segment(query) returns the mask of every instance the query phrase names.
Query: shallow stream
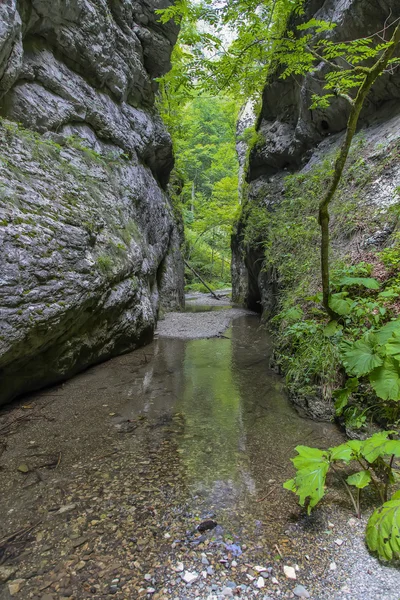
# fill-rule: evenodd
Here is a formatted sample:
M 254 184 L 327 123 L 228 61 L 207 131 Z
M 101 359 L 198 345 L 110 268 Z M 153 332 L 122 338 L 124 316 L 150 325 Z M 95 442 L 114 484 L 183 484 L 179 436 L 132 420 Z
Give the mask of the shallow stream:
M 308 518 L 298 507 L 294 495 L 282 489 L 282 483 L 293 474 L 290 460 L 298 443 L 323 447 L 340 443 L 344 437 L 334 425 L 301 418 L 286 399 L 282 379 L 268 368 L 272 342 L 256 315 L 250 313 L 235 319 L 222 336 L 208 339 L 157 338 L 151 345 L 93 368 L 65 384 L 25 398 L 0 413 L 0 430 L 6 433 L 1 461 L 3 482 L 0 499 L 2 538 L 22 529 L 23 533 L 0 545 L 0 562 L 14 570 L 0 598 L 8 598 L 10 582 L 22 580 L 16 598 L 45 599 L 103 597 L 173 599 L 240 597 L 245 598 L 293 597 L 298 584 L 304 585 L 311 598 L 330 600 L 343 598 L 397 600 L 398 571 L 386 569 L 388 583 L 377 573 L 378 563 L 366 553 L 362 540 L 363 523 L 356 522 L 346 499 L 337 488 L 327 496 L 329 501 Z M 213 519 L 219 526 L 201 534 L 195 528 L 206 519 Z M 286 579 L 283 566 L 296 567 L 297 581 Z M 192 584 L 183 580 L 187 572 L 195 577 Z M 353 571 L 362 568 L 358 582 Z

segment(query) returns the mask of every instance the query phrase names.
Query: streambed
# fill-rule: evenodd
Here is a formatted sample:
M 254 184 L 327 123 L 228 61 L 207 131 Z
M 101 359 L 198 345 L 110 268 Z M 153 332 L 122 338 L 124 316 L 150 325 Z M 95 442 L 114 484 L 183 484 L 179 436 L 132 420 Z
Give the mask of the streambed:
M 290 461 L 297 443 L 324 447 L 340 443 L 344 437 L 334 425 L 300 418 L 285 396 L 282 379 L 268 369 L 271 341 L 255 314 L 215 304 L 198 296 L 190 301 L 195 308 L 183 315 L 171 314 L 160 324 L 158 338 L 151 345 L 88 370 L 67 383 L 27 397 L 0 412 L 2 438 L 0 507 L 1 513 L 0 598 L 73 599 L 114 597 L 119 598 L 191 599 L 244 598 L 291 598 L 305 590 L 312 599 L 399 600 L 400 571 L 382 566 L 366 552 L 363 542 L 364 522 L 354 519 L 348 502 L 340 488 L 334 488 L 310 518 L 300 510 L 293 495 L 282 488 L 282 483 L 293 473 Z M 195 527 L 208 519 L 217 522 L 216 528 L 199 533 Z M 284 576 L 284 565 L 296 568 L 296 581 Z

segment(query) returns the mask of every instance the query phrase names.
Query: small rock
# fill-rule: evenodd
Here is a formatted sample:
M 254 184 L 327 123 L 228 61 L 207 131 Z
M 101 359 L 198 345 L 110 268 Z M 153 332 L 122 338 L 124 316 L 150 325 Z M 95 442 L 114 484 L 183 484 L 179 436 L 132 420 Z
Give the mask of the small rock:
M 144 578 L 146 581 L 151 581 L 152 577 L 151 574 L 146 574 L 145 573 Z
M 209 565 L 209 562 L 207 558 L 204 554 L 202 554 L 201 563 L 204 565 Z
M 176 573 L 177 572 L 183 572 L 184 570 L 184 564 L 182 562 L 178 562 L 175 568 Z
M 344 541 L 341 539 L 336 539 L 335 542 L 335 544 L 339 546 L 339 547 L 343 545 Z
M 5 583 L 17 570 L 18 569 L 14 567 L 0 566 L 0 583 Z
M 309 593 L 304 586 L 300 585 L 297 585 L 293 592 L 297 597 L 304 598 L 310 598 L 310 594 Z
M 154 594 L 156 590 L 154 589 L 156 588 L 149 587 L 149 589 L 148 587 L 146 591 L 147 593 L 148 594 Z
M 260 589 L 264 587 L 265 587 L 265 581 L 263 577 L 261 576 L 257 579 L 256 586 L 256 587 Z
M 76 508 L 76 504 L 69 504 L 67 505 L 61 506 L 59 510 L 58 511 L 57 510 L 58 514 L 62 514 L 66 512 L 68 512 Z
M 280 585 L 279 584 L 278 580 L 274 577 L 272 577 L 271 580 L 272 584 L 276 585 Z
M 328 522 L 328 527 L 330 528 L 334 528 L 334 524 L 330 522 Z
M 190 572 L 186 571 L 183 576 L 182 578 L 185 583 L 190 584 L 197 580 L 198 578 L 198 574 L 195 572 Z
M 225 597 L 233 597 L 233 592 L 231 588 L 229 587 L 224 587 L 222 591 L 222 595 Z
M 18 579 L 13 581 L 8 584 L 9 592 L 11 596 L 14 596 L 19 593 L 20 590 L 22 585 L 22 584 L 26 581 L 22 579 Z
M 294 568 L 289 566 L 284 566 L 284 568 L 283 568 L 285 576 L 289 579 L 296 580 L 296 572 Z
M 214 529 L 218 524 L 214 520 L 210 519 L 209 519 L 202 522 L 197 526 L 197 530 L 200 532 L 204 532 L 205 531 Z
M 337 566 L 335 562 L 331 562 L 333 563 L 330 563 L 330 571 L 335 571 L 337 570 Z
M 237 566 L 237 561 L 233 560 L 231 564 L 231 567 L 236 568 Z
M 208 566 L 210 567 L 207 567 L 207 573 L 208 575 L 212 575 L 214 574 L 214 570 L 212 566 Z

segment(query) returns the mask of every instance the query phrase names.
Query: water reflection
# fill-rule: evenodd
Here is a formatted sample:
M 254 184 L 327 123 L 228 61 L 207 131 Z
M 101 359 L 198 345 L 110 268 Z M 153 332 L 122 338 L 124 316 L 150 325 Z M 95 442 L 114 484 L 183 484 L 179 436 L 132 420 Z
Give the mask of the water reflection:
M 215 509 L 231 506 L 262 493 L 269 479 L 284 481 L 290 465 L 290 460 L 295 445 L 301 443 L 319 445 L 334 444 L 341 441 L 339 433 L 333 425 L 317 423 L 300 418 L 285 397 L 281 381 L 268 367 L 271 344 L 267 334 L 260 326 L 257 317 L 249 316 L 235 320 L 227 334 L 227 338 L 196 340 L 182 342 L 183 358 L 181 370 L 173 371 L 176 398 L 175 409 L 184 416 L 185 427 L 178 437 L 180 454 L 186 468 L 187 482 L 193 494 L 201 497 L 205 506 Z M 160 340 L 165 352 L 171 340 Z

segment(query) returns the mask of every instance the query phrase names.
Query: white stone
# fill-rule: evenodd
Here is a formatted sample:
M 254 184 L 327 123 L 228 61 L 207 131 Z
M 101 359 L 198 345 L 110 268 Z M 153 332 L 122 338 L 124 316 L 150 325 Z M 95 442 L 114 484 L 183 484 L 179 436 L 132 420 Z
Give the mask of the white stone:
M 261 575 L 257 580 L 256 584 L 257 588 L 261 589 L 261 588 L 265 587 L 265 581 L 263 577 Z
M 151 581 L 151 574 L 145 574 L 144 577 L 145 580 L 147 581 Z
M 336 539 L 335 542 L 335 544 L 339 546 L 339 547 L 343 545 L 344 541 L 341 539 Z
M 286 566 L 286 564 L 283 568 L 285 576 L 289 579 L 296 580 L 296 572 L 294 568 L 289 566 Z
M 330 563 L 330 571 L 335 571 L 337 570 L 337 566 L 335 562 L 331 562 L 333 563 Z
M 272 577 L 271 580 L 272 584 L 276 585 L 280 585 L 279 584 L 278 580 L 274 577 Z
M 304 598 L 310 598 L 310 593 L 302 585 L 298 585 L 293 591 L 293 592 L 297 597 Z
M 174 570 L 177 572 L 183 572 L 184 570 L 184 564 L 182 562 L 178 562 Z
M 195 572 L 190 572 L 186 571 L 183 576 L 182 578 L 185 583 L 190 584 L 197 580 L 198 578 L 198 574 Z

